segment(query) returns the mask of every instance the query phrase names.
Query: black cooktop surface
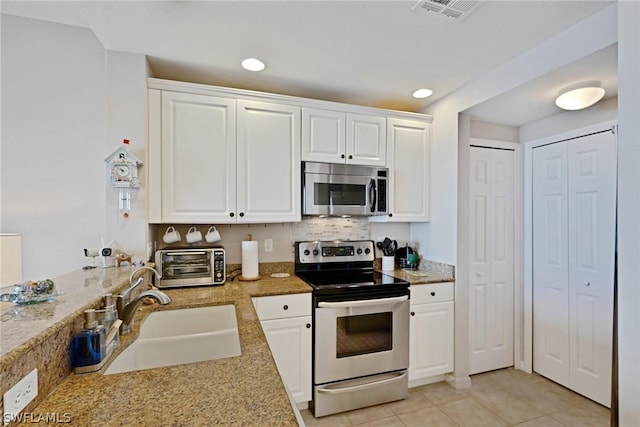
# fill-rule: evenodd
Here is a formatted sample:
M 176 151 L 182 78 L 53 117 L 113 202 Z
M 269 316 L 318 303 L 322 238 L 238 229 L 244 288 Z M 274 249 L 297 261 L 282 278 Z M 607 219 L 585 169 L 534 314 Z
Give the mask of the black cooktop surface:
M 373 270 L 365 271 L 343 271 L 316 271 L 298 272 L 295 274 L 307 283 L 316 291 L 332 292 L 359 291 L 378 291 L 386 289 L 409 288 L 409 282 Z

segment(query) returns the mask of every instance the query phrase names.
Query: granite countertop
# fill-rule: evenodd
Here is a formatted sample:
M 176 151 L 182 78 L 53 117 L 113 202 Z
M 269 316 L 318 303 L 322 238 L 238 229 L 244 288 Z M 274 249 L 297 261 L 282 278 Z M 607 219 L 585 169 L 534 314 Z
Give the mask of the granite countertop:
M 261 265 L 262 279 L 257 281 L 229 281 L 223 286 L 181 288 L 164 290 L 173 300 L 169 305 L 142 305 L 136 316 L 131 334 L 122 337 L 121 345 L 100 372 L 67 376 L 47 398 L 34 409 L 34 414 L 57 414 L 70 419 L 70 425 L 98 425 L 102 426 L 137 425 L 265 425 L 298 426 L 289 398 L 280 377 L 252 303 L 251 297 L 312 292 L 312 288 L 294 275 L 291 262 Z M 235 305 L 241 346 L 241 356 L 210 361 L 110 375 L 103 374 L 114 359 L 137 337 L 139 326 L 148 314 L 154 311 L 227 304 Z M 116 291 L 126 286 L 131 269 L 119 269 L 115 271 L 78 272 L 68 275 L 67 280 L 60 281 L 60 285 L 84 275 L 85 290 L 76 286 L 72 292 L 64 292 L 68 299 L 77 300 Z M 454 281 L 453 271 L 434 264 L 418 271 L 401 269 L 383 272 L 409 281 L 413 285 Z M 45 321 L 50 325 L 71 310 L 61 298 L 46 309 L 43 318 L 29 319 L 36 322 Z M 34 325 L 31 321 L 20 324 L 16 318 L 9 318 L 13 326 L 21 327 L 16 333 L 24 333 Z M 33 343 L 40 337 L 53 331 L 35 329 L 27 343 Z M 271 278 L 270 272 L 290 272 L 289 278 Z M 9 351 L 12 337 L 3 337 L 3 352 Z M 22 345 L 12 349 L 19 351 Z
M 235 304 L 242 356 L 197 363 L 103 376 L 108 364 L 99 372 L 81 375 L 70 375 L 35 409 L 36 413 L 68 414 L 72 425 L 98 425 L 102 426 L 141 425 L 259 425 L 294 426 L 298 425 L 289 399 L 276 367 L 252 303 L 251 297 L 311 292 L 311 288 L 295 276 L 283 279 L 275 279 L 264 273 L 262 280 L 251 282 L 231 281 L 222 286 L 185 288 L 164 290 L 174 300 L 168 305 L 143 306 L 136 317 L 132 334 L 122 337 L 121 347 L 111 356 L 110 362 L 136 338 L 139 326 L 146 315 L 155 310 L 173 309 L 230 304 Z
M 397 267 L 392 271 L 386 271 L 381 269 L 381 264 L 380 259 L 377 259 L 375 265 L 376 269 L 382 273 L 391 275 L 397 278 L 409 281 L 411 285 L 429 284 L 455 281 L 455 270 L 453 266 L 428 260 L 421 260 L 419 269 L 402 269 Z
M 129 282 L 129 276 L 139 267 L 123 266 L 116 268 L 98 268 L 90 270 L 80 270 L 69 273 L 54 279 L 56 290 L 59 294 L 53 301 L 45 303 L 26 305 L 18 305 L 6 302 L 0 304 L 0 323 L 2 330 L 0 337 L 0 359 L 3 363 L 5 357 L 9 358 L 18 357 L 35 344 L 40 342 L 47 336 L 53 335 L 75 317 L 82 314 L 85 309 L 92 308 L 101 298 L 105 293 L 117 293 L 126 287 Z M 2 293 L 12 293 L 12 287 L 2 288 Z
M 395 270 L 391 271 L 378 270 L 383 273 L 391 275 L 397 278 L 409 281 L 411 285 L 429 284 L 447 282 L 452 282 L 455 280 L 452 274 L 444 272 L 421 270 L 413 270 L 396 268 Z

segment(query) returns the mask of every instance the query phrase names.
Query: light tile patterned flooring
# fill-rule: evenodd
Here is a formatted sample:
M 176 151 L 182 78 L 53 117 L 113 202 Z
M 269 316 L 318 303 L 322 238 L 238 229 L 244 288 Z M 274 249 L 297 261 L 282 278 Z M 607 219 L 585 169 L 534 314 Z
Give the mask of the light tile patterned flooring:
M 510 368 L 472 376 L 472 387 L 464 390 L 456 390 L 444 382 L 436 383 L 410 389 L 408 399 L 315 419 L 307 409 L 301 412 L 306 425 L 310 427 L 319 426 L 342 427 L 350 426 L 371 427 L 403 427 L 432 426 L 436 427 L 481 426 L 563 427 L 568 426 L 593 427 L 610 425 L 610 410 L 536 374 L 529 374 Z

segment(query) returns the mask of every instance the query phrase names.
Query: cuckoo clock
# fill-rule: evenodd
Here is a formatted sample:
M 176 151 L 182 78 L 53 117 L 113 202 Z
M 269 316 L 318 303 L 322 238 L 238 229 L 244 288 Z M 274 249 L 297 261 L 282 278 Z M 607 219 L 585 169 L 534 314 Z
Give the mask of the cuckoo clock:
M 107 166 L 107 180 L 110 185 L 117 188 L 140 188 L 139 170 L 143 163 L 130 153 L 126 147 L 120 147 L 113 153 L 104 160 Z

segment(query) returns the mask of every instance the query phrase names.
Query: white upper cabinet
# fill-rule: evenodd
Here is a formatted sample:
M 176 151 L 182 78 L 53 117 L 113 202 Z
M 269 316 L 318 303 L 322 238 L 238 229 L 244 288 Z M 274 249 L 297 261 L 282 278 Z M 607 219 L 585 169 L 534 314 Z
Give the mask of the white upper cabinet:
M 386 166 L 386 116 L 381 116 L 347 113 L 338 111 L 309 108 L 303 108 L 302 117 L 302 160 L 329 163 L 345 163 L 361 165 Z
M 148 218 L 149 223 L 202 224 L 296 222 L 302 219 L 301 161 L 306 161 L 389 167 L 389 216 L 373 217 L 372 221 L 390 221 L 405 222 L 429 220 L 429 160 L 430 116 L 229 88 L 149 78 L 148 85 L 149 138 L 147 154 Z
M 238 100 L 237 156 L 237 179 L 238 187 L 237 198 L 238 222 L 292 222 L 301 220 L 301 173 L 300 150 L 300 107 L 253 101 Z
M 236 101 L 231 99 L 163 91 L 161 111 L 161 222 L 191 223 L 204 222 L 217 222 L 229 219 L 229 214 L 235 206 L 236 190 Z
M 331 163 L 345 163 L 346 139 L 346 114 L 342 112 L 309 108 L 302 107 L 302 161 L 309 161 Z
M 149 94 L 149 165 L 149 222 L 162 223 L 239 223 L 293 222 L 301 220 L 300 135 L 300 107 L 198 94 L 151 90 Z
M 389 118 L 387 126 L 388 159 L 389 173 L 389 221 L 408 222 L 425 222 L 430 220 L 430 122 L 426 121 L 393 118 Z
M 346 140 L 347 152 L 347 162 L 353 164 L 364 165 L 383 166 L 387 166 L 386 150 L 387 152 L 386 135 L 386 116 L 378 116 L 355 114 L 347 113 L 347 136 Z

